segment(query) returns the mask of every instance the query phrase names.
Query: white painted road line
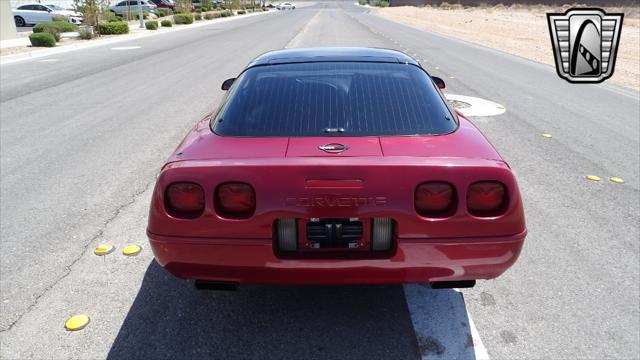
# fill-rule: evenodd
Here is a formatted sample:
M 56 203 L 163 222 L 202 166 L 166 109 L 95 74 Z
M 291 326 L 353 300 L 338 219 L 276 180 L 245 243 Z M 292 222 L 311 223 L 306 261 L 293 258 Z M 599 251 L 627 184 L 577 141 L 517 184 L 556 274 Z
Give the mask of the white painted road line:
M 488 360 L 489 356 L 469 313 L 466 308 L 462 292 L 452 289 L 443 289 L 433 290 L 427 285 L 413 284 L 404 286 L 405 297 L 418 343 L 422 360 L 460 359 L 465 360 Z
M 123 50 L 130 50 L 142 48 L 139 46 L 124 46 L 122 47 L 115 47 L 110 49 L 113 50 L 120 51 Z

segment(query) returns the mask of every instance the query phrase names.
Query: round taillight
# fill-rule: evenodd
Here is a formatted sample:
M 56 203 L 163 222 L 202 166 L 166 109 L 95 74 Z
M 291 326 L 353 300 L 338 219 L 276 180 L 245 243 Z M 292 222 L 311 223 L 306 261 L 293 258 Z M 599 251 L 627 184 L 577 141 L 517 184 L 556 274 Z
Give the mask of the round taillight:
M 483 181 L 475 183 L 470 186 L 467 192 L 467 206 L 470 213 L 475 216 L 488 217 L 497 216 L 504 212 L 506 205 L 507 194 L 505 186 L 501 183 L 497 181 Z
M 173 183 L 168 186 L 165 193 L 165 206 L 168 213 L 172 216 L 180 218 L 193 218 L 198 217 L 203 213 L 205 205 L 204 193 L 203 189 L 200 185 L 193 183 L 184 182 L 180 183 Z
M 455 209 L 455 189 L 450 183 L 438 181 L 426 182 L 419 185 L 416 189 L 414 195 L 414 202 L 416 211 L 421 215 L 427 217 L 446 217 L 451 215 Z
M 256 203 L 256 198 L 254 189 L 249 184 L 243 183 L 226 183 L 219 185 L 215 192 L 215 208 L 217 213 L 221 216 L 227 218 L 237 219 L 248 218 L 254 214 Z

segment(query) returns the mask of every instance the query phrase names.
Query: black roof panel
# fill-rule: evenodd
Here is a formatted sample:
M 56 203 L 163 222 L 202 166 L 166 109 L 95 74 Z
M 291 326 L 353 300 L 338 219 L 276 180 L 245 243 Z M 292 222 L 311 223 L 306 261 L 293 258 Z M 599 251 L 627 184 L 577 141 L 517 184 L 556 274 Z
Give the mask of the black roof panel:
M 301 48 L 272 51 L 266 53 L 259 56 L 250 63 L 247 68 L 255 66 L 275 64 L 292 63 L 319 62 L 356 62 L 360 61 L 390 63 L 403 63 L 419 65 L 416 60 L 405 54 L 395 50 L 376 48 L 354 47 L 320 47 L 318 48 Z

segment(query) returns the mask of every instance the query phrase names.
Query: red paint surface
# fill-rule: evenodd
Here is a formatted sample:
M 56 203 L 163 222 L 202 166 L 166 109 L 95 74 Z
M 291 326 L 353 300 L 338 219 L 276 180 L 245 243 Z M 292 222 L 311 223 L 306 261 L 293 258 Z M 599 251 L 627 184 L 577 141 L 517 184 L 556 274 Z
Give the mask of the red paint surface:
M 211 132 L 207 118 L 200 122 L 183 140 L 160 173 L 150 208 L 148 232 L 158 262 L 178 277 L 258 283 L 395 283 L 494 278 L 514 263 L 520 252 L 526 232 L 524 213 L 517 184 L 510 169 L 476 127 L 460 115 L 460 127 L 453 134 L 438 136 L 374 137 L 254 138 L 221 137 Z M 360 218 L 389 217 L 395 221 L 397 249 L 387 259 L 281 259 L 274 254 L 272 242 L 274 221 L 286 217 L 303 218 Z M 225 219 L 214 211 L 214 189 L 224 182 L 240 182 L 250 184 L 256 192 L 256 211 L 249 219 Z M 456 206 L 450 217 L 433 219 L 418 216 L 414 207 L 414 193 L 416 186 L 427 181 L 444 181 L 453 185 L 456 192 Z M 176 219 L 168 215 L 164 207 L 164 189 L 172 182 L 194 182 L 205 188 L 205 209 L 203 215 L 194 219 Z M 466 193 L 469 186 L 477 181 L 499 181 L 507 187 L 508 203 L 504 214 L 489 218 L 474 217 L 467 212 Z M 350 149 L 338 154 L 327 153 L 317 148 L 328 143 L 346 144 Z

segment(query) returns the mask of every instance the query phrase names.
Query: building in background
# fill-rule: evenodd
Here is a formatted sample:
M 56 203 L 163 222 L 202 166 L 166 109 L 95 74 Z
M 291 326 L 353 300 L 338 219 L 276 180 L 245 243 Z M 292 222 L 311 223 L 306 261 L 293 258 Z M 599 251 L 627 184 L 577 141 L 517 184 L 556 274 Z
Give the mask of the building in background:
M 6 1 L 0 1 L 0 41 L 14 39 L 18 37 L 17 31 L 15 25 L 11 9 L 11 4 Z

